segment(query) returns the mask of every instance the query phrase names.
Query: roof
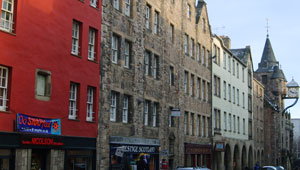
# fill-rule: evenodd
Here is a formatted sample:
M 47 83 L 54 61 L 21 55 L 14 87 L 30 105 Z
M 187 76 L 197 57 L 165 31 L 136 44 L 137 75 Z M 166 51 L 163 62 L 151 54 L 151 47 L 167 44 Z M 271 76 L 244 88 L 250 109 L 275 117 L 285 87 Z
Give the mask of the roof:
M 246 66 L 248 61 L 248 57 L 249 51 L 246 49 L 248 48 L 242 48 L 240 49 L 230 49 L 230 50 L 234 56 L 235 55 L 240 61 L 242 61 Z
M 267 37 L 264 48 L 262 56 L 261 61 L 259 64 L 258 69 L 257 68 L 256 72 L 273 72 L 273 67 L 278 65 L 279 63 L 276 59 L 274 54 L 270 40 L 268 36 Z

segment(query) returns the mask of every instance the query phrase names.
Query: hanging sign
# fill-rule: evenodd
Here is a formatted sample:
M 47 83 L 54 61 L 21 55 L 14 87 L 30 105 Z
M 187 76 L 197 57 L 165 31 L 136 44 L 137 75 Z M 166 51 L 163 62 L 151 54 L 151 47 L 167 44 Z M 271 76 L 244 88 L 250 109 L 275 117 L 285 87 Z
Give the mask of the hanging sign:
M 35 117 L 30 116 L 18 113 L 17 116 L 17 128 L 19 132 L 26 132 L 33 133 L 48 134 L 61 135 L 61 123 L 60 119 L 51 119 Z

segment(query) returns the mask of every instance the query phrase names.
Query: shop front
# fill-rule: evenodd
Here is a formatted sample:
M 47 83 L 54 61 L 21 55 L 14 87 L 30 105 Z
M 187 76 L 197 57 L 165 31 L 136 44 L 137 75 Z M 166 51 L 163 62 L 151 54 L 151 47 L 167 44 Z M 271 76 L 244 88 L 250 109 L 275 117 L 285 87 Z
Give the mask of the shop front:
M 137 170 L 144 169 L 155 170 L 159 170 L 159 148 L 160 144 L 158 139 L 154 139 L 134 138 L 125 137 L 112 136 L 110 139 L 110 170 Z
M 95 169 L 96 147 L 96 138 L 80 137 L 66 136 L 62 136 L 60 130 L 60 119 L 47 119 L 34 117 L 18 114 L 17 119 L 17 132 L 0 132 L 0 170 L 28 169 L 33 170 L 50 170 L 55 169 L 78 170 L 91 170 Z
M 197 144 L 185 143 L 185 166 L 190 166 L 194 167 L 199 166 L 203 166 L 207 167 L 211 169 L 212 148 L 212 145 L 206 144 Z

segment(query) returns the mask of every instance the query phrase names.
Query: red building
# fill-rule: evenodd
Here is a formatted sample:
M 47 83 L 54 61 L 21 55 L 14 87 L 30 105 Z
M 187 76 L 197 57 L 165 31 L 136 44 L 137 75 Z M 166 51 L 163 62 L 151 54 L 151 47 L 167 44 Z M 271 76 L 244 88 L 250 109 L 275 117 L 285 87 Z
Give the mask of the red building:
M 100 58 L 101 0 L 0 0 L 1 7 L 0 30 L 0 169 L 49 169 L 95 169 L 96 139 L 98 130 L 98 109 Z

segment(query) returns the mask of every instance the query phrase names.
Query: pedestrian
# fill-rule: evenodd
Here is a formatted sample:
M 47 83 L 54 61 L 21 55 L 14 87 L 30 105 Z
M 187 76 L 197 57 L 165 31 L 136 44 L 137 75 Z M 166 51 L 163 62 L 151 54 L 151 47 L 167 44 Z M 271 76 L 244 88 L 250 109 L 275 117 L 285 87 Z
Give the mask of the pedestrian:
M 254 168 L 254 170 L 260 170 L 259 163 L 257 162 Z

